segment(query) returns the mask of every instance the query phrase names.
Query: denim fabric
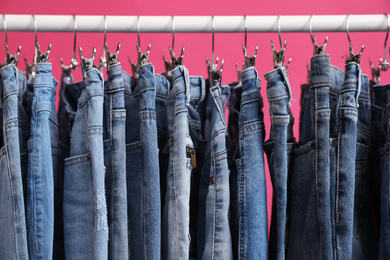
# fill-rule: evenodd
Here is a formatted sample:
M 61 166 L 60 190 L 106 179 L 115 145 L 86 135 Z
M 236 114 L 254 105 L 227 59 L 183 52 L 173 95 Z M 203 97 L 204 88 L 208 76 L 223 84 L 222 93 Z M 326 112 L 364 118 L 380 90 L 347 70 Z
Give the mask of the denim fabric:
M 239 141 L 237 145 L 238 152 L 236 161 L 237 169 L 237 200 L 238 228 L 238 259 L 268 259 L 268 232 L 267 209 L 267 198 L 264 166 L 263 143 L 265 134 L 263 120 L 263 114 L 262 110 L 263 102 L 260 92 L 260 80 L 256 69 L 252 67 L 242 71 L 241 75 L 242 83 L 242 90 L 239 120 Z
M 228 130 L 230 142 L 230 147 L 228 150 L 228 162 L 230 173 L 230 178 L 229 182 L 230 190 L 230 222 L 232 241 L 232 245 L 233 259 L 238 259 L 238 242 L 239 234 L 238 205 L 237 190 L 238 180 L 236 160 L 238 155 L 238 149 L 236 149 L 239 141 L 239 121 L 241 100 L 242 90 L 242 84 L 240 83 L 236 84 L 232 83 L 231 94 L 228 103 L 229 114 L 228 123 Z
M 60 97 L 58 111 L 59 141 L 60 154 L 57 169 L 57 175 L 54 190 L 54 235 L 54 239 L 53 258 L 57 260 L 65 259 L 64 236 L 63 209 L 64 176 L 64 160 L 70 156 L 70 146 L 71 132 L 74 122 L 77 109 L 77 102 L 81 94 L 83 87 L 83 83 L 81 82 L 74 83 L 73 81 L 69 81 L 62 75 L 59 97 Z
M 299 140 L 301 139 L 301 135 L 303 124 L 302 125 L 305 110 L 305 106 L 307 98 L 308 98 L 309 90 L 310 87 L 309 84 L 302 84 L 301 87 L 300 107 L 300 113 L 299 130 Z
M 2 84 L 2 100 L 1 104 L 2 120 L 2 133 L 0 163 L 0 195 L 2 202 L 0 205 L 0 232 L 3 238 L 0 248 L 0 254 L 3 259 L 28 259 L 28 253 L 25 211 L 23 193 L 23 188 L 20 155 L 20 141 L 21 141 L 19 129 L 19 111 L 22 106 L 21 97 L 26 85 L 25 76 L 13 65 L 7 65 L 1 68 Z
M 189 132 L 192 140 L 196 155 L 196 168 L 192 169 L 191 177 L 190 200 L 190 235 L 191 239 L 190 244 L 190 259 L 197 259 L 197 247 L 198 239 L 197 235 L 198 229 L 198 203 L 199 199 L 198 196 L 201 173 L 201 170 L 203 165 L 207 143 L 202 139 L 201 115 L 206 94 L 205 81 L 201 76 L 190 76 L 190 104 L 188 107 Z
M 107 212 L 104 185 L 105 172 L 103 156 L 103 83 L 102 76 L 98 70 L 94 68 L 87 71 L 84 80 L 85 86 L 78 101 L 77 110 L 72 131 L 70 157 L 65 160 L 64 193 L 64 204 L 63 208 L 64 222 L 65 254 L 68 259 L 107 259 L 108 255 L 108 239 Z
M 351 62 L 345 65 L 345 79 L 339 94 L 338 123 L 337 156 L 337 160 L 336 181 L 330 185 L 335 185 L 335 193 L 332 193 L 332 201 L 335 200 L 335 207 L 331 218 L 335 219 L 335 230 L 332 231 L 335 233 L 334 254 L 334 259 L 352 259 L 353 214 L 354 202 L 355 166 L 356 147 L 357 125 L 357 119 L 358 115 L 357 106 L 358 99 L 361 89 L 361 69 L 359 64 Z
M 271 123 L 270 139 L 265 143 L 264 148 L 267 154 L 271 178 L 273 186 L 273 201 L 270 240 L 270 259 L 285 259 L 286 251 L 286 243 L 288 239 L 287 220 L 287 213 L 289 182 L 290 177 L 289 166 L 289 154 L 291 158 L 291 150 L 292 144 L 295 140 L 292 137 L 292 130 L 290 133 L 290 138 L 288 139 L 290 116 L 291 112 L 289 107 L 291 99 L 291 90 L 286 69 L 282 67 L 271 71 L 264 76 L 267 81 L 267 94 L 270 105 Z
M 158 159 L 158 144 L 156 114 L 156 79 L 153 66 L 149 63 L 141 66 L 139 69 L 139 77 L 138 84 L 132 93 L 130 84 L 125 84 L 126 127 L 126 164 L 128 208 L 129 250 L 129 256 L 133 259 L 160 259 L 161 241 L 161 209 L 159 168 Z
M 229 189 L 229 173 L 227 160 L 226 141 L 227 128 L 224 116 L 224 104 L 230 92 L 229 86 L 217 84 L 211 87 L 209 92 L 211 102 L 208 101 L 205 112 L 210 116 L 204 120 L 204 138 L 208 141 L 206 154 L 204 164 L 202 170 L 199 193 L 198 238 L 198 258 L 207 259 L 223 259 L 225 260 L 232 259 L 232 246 L 229 222 L 229 204 L 230 200 Z
M 34 94 L 32 98 L 31 111 L 31 136 L 28 145 L 29 156 L 28 163 L 26 206 L 26 213 L 29 254 L 30 259 L 51 259 L 53 254 L 54 218 L 54 180 L 53 161 L 51 145 L 50 125 L 49 119 L 52 109 L 51 107 L 54 99 L 57 82 L 52 75 L 52 64 L 48 63 L 36 64 L 36 75 L 34 81 Z M 58 128 L 57 133 L 56 137 L 58 137 Z
M 390 92 L 388 89 L 387 93 L 387 97 L 386 106 L 383 115 L 383 128 L 385 132 L 386 136 L 386 142 L 384 146 L 380 151 L 381 177 L 381 184 L 380 188 L 381 196 L 381 217 L 380 234 L 379 255 L 379 259 L 390 259 L 390 194 L 390 132 Z
M 122 76 L 122 66 L 118 63 L 111 66 L 108 72 L 108 79 L 104 89 L 103 127 L 104 153 L 104 163 L 106 168 L 105 183 L 107 205 L 109 234 L 108 253 L 108 259 L 128 259 L 128 239 L 127 216 L 126 163 L 126 146 L 125 139 L 126 115 L 124 95 L 124 84 Z
M 332 244 L 332 231 L 330 215 L 331 211 L 330 194 L 330 184 L 329 135 L 331 110 L 330 107 L 330 99 L 329 95 L 332 82 L 332 75 L 330 63 L 330 57 L 327 53 L 322 55 L 315 55 L 311 60 L 311 76 L 309 96 L 307 100 L 302 124 L 305 126 L 302 130 L 300 143 L 300 147 L 295 150 L 293 171 L 291 178 L 291 214 L 290 231 L 287 250 L 287 259 L 333 259 Z
M 190 215 L 190 197 L 191 175 L 192 165 L 196 163 L 196 157 L 191 138 L 189 134 L 188 109 L 190 101 L 190 83 L 188 71 L 184 66 L 180 66 L 172 70 L 172 88 L 169 92 L 166 102 L 169 143 L 169 161 L 167 174 L 166 187 L 165 202 L 163 210 L 162 229 L 162 259 L 189 259 L 189 253 L 190 235 L 189 231 Z
M 359 104 L 358 111 L 357 134 L 355 169 L 355 178 L 354 217 L 352 253 L 352 259 L 378 259 L 378 248 L 379 242 L 375 230 L 374 221 L 372 218 L 372 210 L 370 200 L 369 184 L 372 180 L 372 169 L 369 168 L 369 155 L 371 148 L 370 130 L 371 124 L 370 84 L 367 76 L 363 74 L 362 78 L 361 91 L 358 100 Z

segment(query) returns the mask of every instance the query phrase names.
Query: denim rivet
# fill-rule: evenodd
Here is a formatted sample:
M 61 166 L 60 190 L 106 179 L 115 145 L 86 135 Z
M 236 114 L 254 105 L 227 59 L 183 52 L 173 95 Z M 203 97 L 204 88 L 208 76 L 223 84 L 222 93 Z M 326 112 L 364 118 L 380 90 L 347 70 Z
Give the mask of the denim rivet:
M 337 147 L 338 145 L 338 140 L 337 139 L 333 139 L 332 142 L 331 146 L 333 147 Z
M 88 155 L 87 158 L 87 159 L 90 163 L 91 159 L 91 155 Z
M 210 180 L 210 184 L 213 185 L 214 183 L 214 177 L 211 177 Z

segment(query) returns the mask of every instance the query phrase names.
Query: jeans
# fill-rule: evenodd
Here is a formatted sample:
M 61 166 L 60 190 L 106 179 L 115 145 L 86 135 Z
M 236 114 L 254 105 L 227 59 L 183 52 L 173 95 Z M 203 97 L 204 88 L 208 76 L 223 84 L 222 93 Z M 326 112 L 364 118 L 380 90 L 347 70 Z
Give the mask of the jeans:
M 270 240 L 270 259 L 285 259 L 286 251 L 286 242 L 288 239 L 287 221 L 288 217 L 287 205 L 289 204 L 288 195 L 291 167 L 290 163 L 292 158 L 292 149 L 295 140 L 292 136 L 292 130 L 289 126 L 291 119 L 291 112 L 289 107 L 291 99 L 291 90 L 286 69 L 282 67 L 271 71 L 264 76 L 267 81 L 267 94 L 270 105 L 271 123 L 270 139 L 265 143 L 264 148 L 267 154 L 271 178 L 273 186 L 273 201 Z
M 59 142 L 54 139 L 58 138 L 58 127 L 53 126 L 54 131 L 50 131 L 52 124 L 50 120 L 52 110 L 56 116 L 55 108 L 52 109 L 52 104 L 54 107 L 55 90 L 57 82 L 52 75 L 52 64 L 48 63 L 36 64 L 36 75 L 34 81 L 34 91 L 31 104 L 31 136 L 28 145 L 29 156 L 28 163 L 26 206 L 27 233 L 28 237 L 29 255 L 30 259 L 52 259 L 53 253 L 54 219 L 54 178 L 55 172 L 52 164 L 57 162 L 58 158 L 53 159 L 51 140 L 52 138 L 55 145 Z M 56 148 L 54 156 L 58 155 L 58 148 Z M 57 121 L 55 115 L 54 120 Z
M 18 113 L 22 107 L 21 97 L 26 85 L 26 81 L 24 75 L 13 65 L 7 65 L 1 68 L 2 86 L 1 85 L 2 95 L 1 107 L 2 117 L 2 133 L 0 156 L 0 195 L 2 202 L 0 205 L 0 232 L 4 238 L 0 246 L 0 254 L 3 259 L 28 259 L 28 251 L 27 240 L 25 211 L 23 193 L 23 188 L 20 155 L 20 143 L 19 120 Z
M 65 164 L 64 166 L 65 159 L 70 156 L 70 146 L 71 132 L 74 122 L 77 110 L 78 98 L 79 100 L 83 87 L 83 82 L 78 82 L 68 81 L 67 78 L 62 75 L 59 97 L 58 117 L 59 137 L 59 144 L 60 152 L 57 170 L 57 175 L 54 188 L 54 239 L 53 258 L 57 260 L 65 259 L 64 236 L 63 207 L 64 179 L 64 172 Z
M 332 82 L 332 77 L 329 54 L 315 55 L 311 60 L 311 76 L 309 96 L 307 100 L 302 124 L 306 126 L 302 130 L 300 143 L 300 147 L 295 150 L 294 155 L 294 164 L 291 179 L 291 218 L 287 252 L 287 259 L 333 259 L 332 244 L 332 230 L 330 216 L 331 209 L 330 198 L 330 167 L 329 152 L 330 148 L 329 141 L 330 118 L 331 114 L 329 94 Z
M 126 128 L 126 164 L 127 190 L 129 242 L 129 256 L 133 259 L 160 259 L 161 241 L 161 211 L 160 188 L 158 153 L 158 145 L 156 115 L 156 79 L 153 66 L 149 63 L 139 67 L 139 75 L 138 84 L 132 92 L 130 84 L 125 84 Z
M 70 157 L 65 160 L 64 193 L 64 204 L 63 208 L 64 222 L 65 252 L 66 258 L 73 259 L 107 259 L 108 237 L 107 215 L 106 200 L 104 186 L 105 171 L 103 153 L 103 81 L 102 76 L 98 70 L 94 68 L 88 70 L 84 79 L 85 86 L 78 101 L 77 110 L 72 130 Z
M 386 106 L 383 115 L 383 124 L 386 135 L 386 142 L 384 146 L 380 151 L 381 178 L 381 184 L 380 188 L 381 196 L 381 219 L 380 234 L 379 255 L 379 259 L 389 259 L 390 257 L 390 206 L 390 195 L 389 197 L 390 189 L 390 137 L 390 91 L 387 89 L 387 97 Z
M 166 187 L 165 202 L 163 210 L 162 229 L 162 245 L 163 259 L 189 259 L 190 233 L 189 234 L 190 214 L 190 200 L 191 172 L 192 168 L 196 163 L 196 157 L 191 138 L 189 134 L 188 109 L 190 101 L 190 83 L 188 71 L 184 66 L 180 66 L 172 70 L 172 88 L 169 92 L 166 102 L 169 143 L 169 161 L 167 174 Z
M 371 138 L 370 134 L 371 118 L 370 87 L 368 77 L 364 74 L 361 79 L 361 91 L 358 100 L 359 104 L 358 111 L 357 134 L 355 169 L 355 184 L 353 232 L 352 259 L 378 259 L 378 247 L 379 243 L 374 222 L 372 218 L 371 198 L 370 194 L 369 185 L 372 181 L 373 177 L 372 172 L 373 169 L 369 167 L 369 156 L 371 148 Z
M 126 163 L 126 147 L 125 138 L 126 116 L 124 93 L 124 84 L 122 76 L 122 66 L 118 63 L 109 67 L 107 84 L 105 84 L 104 91 L 103 124 L 104 156 L 104 164 L 106 169 L 105 182 L 106 197 L 107 201 L 108 223 L 109 232 L 108 255 L 108 259 L 128 259 L 128 239 L 127 216 Z
M 331 185 L 335 191 L 332 195 L 332 201 L 334 201 L 334 212 L 331 216 L 335 223 L 335 229 L 332 231 L 335 233 L 334 252 L 334 259 L 352 259 L 353 214 L 354 210 L 355 159 L 356 153 L 357 124 L 358 112 L 357 108 L 358 98 L 361 91 L 361 69 L 359 64 L 352 62 L 346 64 L 345 69 L 345 79 L 339 94 L 338 123 L 337 156 L 337 162 L 336 179 L 332 178 L 334 182 L 331 181 Z
M 227 260 L 232 259 L 232 246 L 229 222 L 229 205 L 230 201 L 229 188 L 229 173 L 227 159 L 226 140 L 227 128 L 224 116 L 224 105 L 230 91 L 228 86 L 218 84 L 210 88 L 209 98 L 205 112 L 211 116 L 205 119 L 204 132 L 204 136 L 207 141 L 207 149 L 201 175 L 199 194 L 198 227 L 198 258 L 207 259 L 222 259 Z
M 264 166 L 263 143 L 265 134 L 263 120 L 263 114 L 262 110 L 263 102 L 260 92 L 260 80 L 256 69 L 252 67 L 242 71 L 241 75 L 242 83 L 242 90 L 240 111 L 239 118 L 239 138 L 237 146 L 238 153 L 236 161 L 237 169 L 237 200 L 238 228 L 238 259 L 268 259 L 268 232 L 267 209 L 267 198 Z
M 303 125 L 302 125 L 305 109 L 306 100 L 307 100 L 309 92 L 309 84 L 302 84 L 301 86 L 300 109 L 301 107 L 300 111 L 299 134 L 299 141 L 301 138 L 301 134 Z
M 201 115 L 203 111 L 203 107 L 206 94 L 206 89 L 205 80 L 200 76 L 189 76 L 190 84 L 190 103 L 188 107 L 188 117 L 189 131 L 196 155 L 196 168 L 193 168 L 191 173 L 190 202 L 190 259 L 197 259 L 197 249 L 198 239 L 197 235 L 198 229 L 198 206 L 199 196 L 198 196 L 201 172 L 205 156 L 205 152 L 207 143 L 203 140 L 202 135 Z

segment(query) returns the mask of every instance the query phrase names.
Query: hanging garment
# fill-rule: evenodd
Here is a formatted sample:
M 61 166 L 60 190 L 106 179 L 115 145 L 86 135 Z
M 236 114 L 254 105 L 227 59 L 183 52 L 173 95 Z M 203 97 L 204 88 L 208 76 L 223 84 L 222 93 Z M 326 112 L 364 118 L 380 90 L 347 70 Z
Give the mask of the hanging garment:
M 390 204 L 390 194 L 389 196 L 390 188 L 390 164 L 389 160 L 390 156 L 390 97 L 390 92 L 387 88 L 387 97 L 386 104 L 383 116 L 383 124 L 386 136 L 386 143 L 380 151 L 381 178 L 381 184 L 380 188 L 381 194 L 381 221 L 380 234 L 379 255 L 379 259 L 389 259 L 390 255 L 390 216 L 389 212 Z
M 198 225 L 198 258 L 205 259 L 232 259 L 232 246 L 229 219 L 229 205 L 230 201 L 229 186 L 229 173 L 227 160 L 226 141 L 227 128 L 224 115 L 224 105 L 230 92 L 229 86 L 217 84 L 211 87 L 205 112 L 206 114 L 204 125 L 204 136 L 207 141 L 207 148 L 204 163 L 202 169 L 199 192 Z
M 160 183 L 158 157 L 158 144 L 156 114 L 156 97 L 157 81 L 152 64 L 148 63 L 143 65 L 139 69 L 139 76 L 138 83 L 133 90 L 126 84 L 125 98 L 126 114 L 126 164 L 128 216 L 129 242 L 129 257 L 136 259 L 160 259 L 161 255 L 161 212 Z
M 301 134 L 300 147 L 295 150 L 294 157 L 294 164 L 291 179 L 291 215 L 290 230 L 287 250 L 287 259 L 333 259 L 332 242 L 332 230 L 330 217 L 331 213 L 330 192 L 330 166 L 329 153 L 330 147 L 329 143 L 331 107 L 331 103 L 329 94 L 332 86 L 332 72 L 330 64 L 330 56 L 326 54 L 313 56 L 311 60 L 311 75 L 309 96 L 307 100 L 302 124 L 305 125 Z
M 1 78 L 2 83 L 1 87 L 2 95 L 1 109 L 2 115 L 2 131 L 0 165 L 0 171 L 1 175 L 0 188 L 1 199 L 0 208 L 0 233 L 4 239 L 0 245 L 0 255 L 6 259 L 28 259 L 28 252 L 24 201 L 20 154 L 22 145 L 20 136 L 22 136 L 19 127 L 19 120 L 23 120 L 19 112 L 23 109 L 21 100 L 23 92 L 26 86 L 25 76 L 12 64 L 1 67 Z
M 286 255 L 286 241 L 288 241 L 288 232 L 289 200 L 288 193 L 291 188 L 289 184 L 292 167 L 293 149 L 296 145 L 292 130 L 293 124 L 293 120 L 289 106 L 291 101 L 291 88 L 288 79 L 287 71 L 285 67 L 281 67 L 264 74 L 267 81 L 267 94 L 270 105 L 271 123 L 270 139 L 265 143 L 264 148 L 268 158 L 268 162 L 273 189 L 273 201 L 269 248 L 270 259 L 285 259 Z
M 77 259 L 107 259 L 108 253 L 108 238 L 107 215 L 106 200 L 104 186 L 105 171 L 104 167 L 103 132 L 103 81 L 102 76 L 96 68 L 87 69 L 84 80 L 85 86 L 78 101 L 77 110 L 72 130 L 71 138 L 70 157 L 65 160 L 64 191 L 64 204 L 63 208 L 64 222 L 64 230 L 65 252 L 66 258 Z
M 358 105 L 357 138 L 356 147 L 355 170 L 354 212 L 353 229 L 352 259 L 378 259 L 378 246 L 379 242 L 374 223 L 371 200 L 372 196 L 370 196 L 370 184 L 373 179 L 373 168 L 369 168 L 369 158 L 372 147 L 370 135 L 371 121 L 370 85 L 367 75 L 362 75 L 361 80 L 361 91 L 358 98 Z
M 33 85 L 33 92 L 27 97 L 26 102 L 31 112 L 31 136 L 28 145 L 28 170 L 26 186 L 27 186 L 26 201 L 26 214 L 27 234 L 30 259 L 52 259 L 53 251 L 54 221 L 54 182 L 56 176 L 59 151 L 58 146 L 58 126 L 55 105 L 55 93 L 57 82 L 52 75 L 52 64 L 48 63 L 40 63 L 36 65 L 36 74 Z
M 238 259 L 268 259 L 268 230 L 267 207 L 267 197 L 264 167 L 263 143 L 265 134 L 263 120 L 263 100 L 260 94 L 260 81 L 257 70 L 253 67 L 243 70 L 241 74 L 242 86 L 241 102 L 238 126 L 239 132 L 239 137 L 237 147 L 237 157 L 236 161 L 237 169 L 237 194 L 238 234 Z
M 105 187 L 107 203 L 109 237 L 108 246 L 108 259 L 128 259 L 128 233 L 127 198 L 126 173 L 126 145 L 125 141 L 126 121 L 126 114 L 124 94 L 125 89 L 124 84 L 122 68 L 119 62 L 110 65 L 108 73 L 108 79 L 104 87 L 103 120 L 103 128 L 104 164 L 106 169 L 105 180 Z
M 189 259 L 190 240 L 191 240 L 189 231 L 190 223 L 190 202 L 191 172 L 196 163 L 196 157 L 191 138 L 189 134 L 188 109 L 190 101 L 190 84 L 188 71 L 184 66 L 180 66 L 172 70 L 172 87 L 169 92 L 166 103 L 167 111 L 167 119 L 169 142 L 168 140 L 169 152 L 169 161 L 167 173 L 165 201 L 163 210 L 162 229 L 162 259 Z

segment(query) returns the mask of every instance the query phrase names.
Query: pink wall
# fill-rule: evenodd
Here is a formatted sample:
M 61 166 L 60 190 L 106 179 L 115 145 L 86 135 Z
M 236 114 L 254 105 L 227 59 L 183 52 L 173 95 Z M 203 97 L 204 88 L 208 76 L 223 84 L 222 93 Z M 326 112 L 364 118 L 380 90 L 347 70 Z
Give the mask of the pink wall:
M 280 0 L 275 2 L 255 0 L 242 1 L 226 0 L 207 0 L 187 1 L 183 0 L 161 1 L 156 0 L 140 1 L 117 0 L 113 1 L 81 1 L 69 0 L 63 1 L 43 0 L 39 1 L 23 0 L 1 0 L 0 6 L 3 13 L 11 14 L 106 15 L 257 15 L 300 15 L 359 14 L 381 14 L 390 12 L 390 0 L 336 0 L 320 1 L 298 0 Z M 288 40 L 286 57 L 292 57 L 292 63 L 289 70 L 289 78 L 292 88 L 293 101 L 292 108 L 296 121 L 294 129 L 296 136 L 298 132 L 299 112 L 300 84 L 306 82 L 307 77 L 306 62 L 310 60 L 313 48 L 308 33 L 282 33 L 282 38 Z M 176 40 L 175 44 L 177 54 L 182 44 L 186 47 L 184 62 L 191 75 L 207 75 L 204 56 L 211 57 L 211 34 L 176 34 Z M 234 34 L 215 34 L 215 55 L 225 59 L 223 75 L 223 82 L 228 83 L 237 79 L 235 67 L 236 60 L 239 64 L 243 62 L 242 45 L 244 41 L 244 33 Z M 59 80 L 61 71 L 60 62 L 60 56 L 68 63 L 73 55 L 73 33 L 38 33 L 38 39 L 42 47 L 46 48 L 49 42 L 53 43 L 50 59 L 54 65 L 53 70 L 54 76 Z M 365 42 L 366 46 L 361 61 L 363 73 L 370 75 L 369 57 L 377 63 L 378 58 L 383 56 L 383 47 L 385 32 L 369 33 L 351 33 L 351 38 L 356 50 Z M 249 33 L 248 38 L 249 54 L 252 55 L 256 44 L 260 44 L 256 66 L 260 76 L 273 69 L 272 56 L 270 41 L 278 42 L 277 33 Z M 141 39 L 143 52 L 148 42 L 152 43 L 150 60 L 155 67 L 157 72 L 162 72 L 164 68 L 161 52 L 169 57 L 168 47 L 171 43 L 171 34 L 149 34 L 143 33 Z M 342 58 L 348 50 L 348 44 L 346 33 L 315 33 L 318 42 L 323 42 L 325 36 L 329 34 L 329 39 L 326 52 L 331 54 L 331 63 L 341 68 L 345 67 Z M 135 45 L 137 38 L 136 34 L 120 34 L 108 33 L 107 38 L 110 49 L 114 49 L 118 41 L 122 43 L 119 58 L 125 71 L 132 72 L 126 57 L 128 54 L 132 60 L 136 61 L 137 55 Z M 8 44 L 12 52 L 22 43 L 21 55 L 26 55 L 31 63 L 34 51 L 34 33 L 8 32 Z M 85 53 L 89 55 L 93 46 L 97 47 L 97 57 L 102 53 L 103 39 L 103 33 L 79 33 L 77 37 L 78 45 L 82 46 Z M 265 102 L 264 106 L 266 131 L 268 135 L 270 124 L 266 94 L 266 83 L 262 75 L 262 92 Z M 390 83 L 390 72 L 383 72 L 381 76 L 381 83 Z M 24 70 L 25 66 L 22 57 L 17 67 Z M 272 189 L 269 184 L 268 195 L 269 203 L 272 198 Z M 77 79 L 81 79 L 81 70 L 74 72 Z M 5 57 L 4 51 L 0 51 L 0 60 Z M 0 41 L 4 41 L 4 36 L 0 33 Z

